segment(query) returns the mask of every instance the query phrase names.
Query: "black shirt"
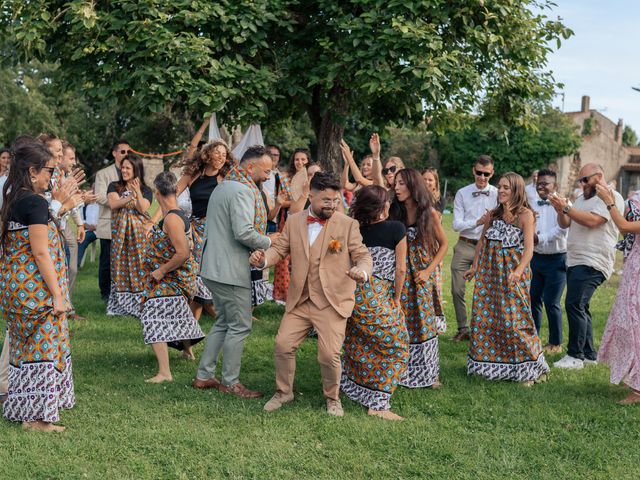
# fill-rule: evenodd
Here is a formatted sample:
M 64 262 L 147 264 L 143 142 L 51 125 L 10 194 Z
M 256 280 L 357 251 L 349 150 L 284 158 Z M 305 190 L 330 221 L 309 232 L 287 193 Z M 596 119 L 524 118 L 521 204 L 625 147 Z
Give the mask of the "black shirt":
M 406 228 L 404 224 L 398 221 L 387 220 L 387 221 L 380 222 L 365 226 L 361 226 L 360 229 L 363 239 L 363 243 L 369 248 L 378 247 L 384 247 L 394 251 L 397 245 L 406 235 Z
M 184 211 L 180 209 L 173 209 L 175 210 L 170 210 L 167 214 L 167 215 L 171 213 L 178 215 L 183 221 L 184 225 L 184 229 L 185 233 L 189 231 L 190 227 L 190 222 L 186 215 Z M 162 219 L 159 223 L 158 227 L 162 230 L 164 222 L 164 219 Z
M 24 194 L 20 194 L 12 206 L 9 217 L 10 221 L 16 222 L 26 226 L 39 224 L 43 225 L 47 225 L 49 221 L 49 208 L 47 200 L 40 195 L 30 192 L 24 192 Z
M 202 218 L 206 217 L 207 209 L 210 196 L 218 184 L 217 175 L 210 176 L 202 175 L 192 183 L 189 189 L 192 206 L 192 215 L 198 218 Z
M 153 200 L 153 193 L 151 189 L 145 185 L 141 185 L 141 191 L 143 195 L 143 197 L 151 203 Z M 120 182 L 115 181 L 117 182 L 111 182 L 108 187 L 107 190 L 107 194 L 114 192 L 117 193 L 116 185 Z

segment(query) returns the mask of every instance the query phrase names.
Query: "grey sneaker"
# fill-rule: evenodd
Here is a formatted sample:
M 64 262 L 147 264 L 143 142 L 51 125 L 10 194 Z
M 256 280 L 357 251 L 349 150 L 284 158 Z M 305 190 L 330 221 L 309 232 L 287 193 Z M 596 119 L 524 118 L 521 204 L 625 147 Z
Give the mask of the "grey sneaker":
M 583 360 L 567 355 L 560 360 L 554 363 L 554 368 L 571 369 L 580 369 L 584 368 L 584 364 Z
M 285 404 L 293 401 L 294 397 L 293 395 L 287 396 L 280 393 L 276 393 L 264 406 L 264 410 L 267 412 L 271 412 L 276 410 L 280 408 Z
M 327 413 L 332 416 L 343 417 L 344 413 L 340 400 L 327 399 L 326 401 Z
M 586 358 L 582 361 L 584 362 L 584 366 L 594 366 L 598 364 L 597 360 L 587 359 Z

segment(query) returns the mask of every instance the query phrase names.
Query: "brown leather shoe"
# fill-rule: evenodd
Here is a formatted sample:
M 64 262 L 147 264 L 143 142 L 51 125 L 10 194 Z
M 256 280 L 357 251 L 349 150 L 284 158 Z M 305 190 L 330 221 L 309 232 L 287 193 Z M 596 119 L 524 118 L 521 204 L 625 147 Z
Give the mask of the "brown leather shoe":
M 470 340 L 470 336 L 468 332 L 469 331 L 460 331 L 451 339 L 455 342 L 469 341 Z
M 221 390 L 222 384 L 218 380 L 214 378 L 206 379 L 201 379 L 197 378 L 192 381 L 192 387 L 196 389 L 212 389 Z
M 238 382 L 236 384 L 229 386 L 220 385 L 219 392 L 225 393 L 229 393 L 236 396 L 236 397 L 245 399 L 250 398 L 259 398 L 263 396 L 263 392 L 249 390 L 245 386 Z

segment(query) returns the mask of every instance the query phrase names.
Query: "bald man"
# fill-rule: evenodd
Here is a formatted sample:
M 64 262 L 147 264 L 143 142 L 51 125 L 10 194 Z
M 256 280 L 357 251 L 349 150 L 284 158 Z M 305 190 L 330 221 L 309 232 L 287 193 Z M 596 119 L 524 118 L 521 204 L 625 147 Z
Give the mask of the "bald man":
M 573 369 L 581 369 L 585 366 L 596 364 L 597 353 L 593 343 L 592 320 L 589 310 L 589 303 L 597 287 L 612 275 L 615 259 L 615 245 L 618 239 L 619 231 L 610 216 L 610 210 L 615 207 L 622 214 L 624 210 L 624 200 L 618 192 L 613 191 L 615 202 L 607 206 L 596 194 L 596 185 L 601 185 L 608 189 L 602 168 L 596 164 L 586 164 L 580 170 L 578 180 L 582 188 L 582 195 L 578 197 L 573 205 L 566 199 L 555 196 L 550 197 L 550 201 L 558 213 L 558 223 L 560 227 L 569 229 L 567 241 L 567 292 L 565 304 L 569 327 L 569 342 L 566 356 L 553 365 L 558 368 Z

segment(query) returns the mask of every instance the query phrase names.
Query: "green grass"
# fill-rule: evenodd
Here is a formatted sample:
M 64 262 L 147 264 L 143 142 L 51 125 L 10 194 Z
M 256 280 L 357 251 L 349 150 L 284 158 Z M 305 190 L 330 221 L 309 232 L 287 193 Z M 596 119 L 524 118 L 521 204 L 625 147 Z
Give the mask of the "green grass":
M 445 386 L 438 391 L 399 389 L 393 397 L 394 409 L 408 420 L 397 424 L 369 417 L 361 406 L 344 399 L 345 418 L 329 418 L 324 411 L 315 341 L 307 339 L 299 351 L 295 403 L 269 415 L 262 412 L 263 400 L 240 400 L 215 392 L 194 390 L 189 386 L 197 364 L 179 360 L 172 351 L 173 384 L 145 385 L 144 378 L 155 374 L 156 364 L 150 348 L 143 345 L 140 324 L 132 318 L 108 318 L 98 293 L 96 264 L 87 263 L 79 276 L 74 299 L 79 314 L 89 317 L 86 323 L 72 325 L 72 347 L 77 406 L 61 416 L 67 431 L 60 435 L 24 433 L 19 425 L 0 420 L 0 470 L 2 478 L 278 478 L 357 478 L 540 479 L 610 479 L 637 478 L 639 472 L 640 408 L 618 406 L 615 402 L 626 394 L 622 388 L 609 385 L 607 367 L 599 366 L 575 372 L 553 370 L 550 382 L 530 388 L 510 382 L 491 382 L 465 375 L 466 347 L 450 340 L 456 329 L 448 282 L 444 289 L 449 330 L 441 339 L 441 379 Z M 268 397 L 274 390 L 273 342 L 283 308 L 267 304 L 255 311 L 259 319 L 246 345 L 241 380 L 249 387 L 263 390 Z M 596 339 L 600 339 L 619 279 L 615 277 L 598 289 L 592 304 Z M 452 247 L 455 240 L 448 217 L 446 221 Z M 203 330 L 208 331 L 213 319 L 203 318 Z M 202 351 L 202 343 L 195 348 L 197 356 Z

